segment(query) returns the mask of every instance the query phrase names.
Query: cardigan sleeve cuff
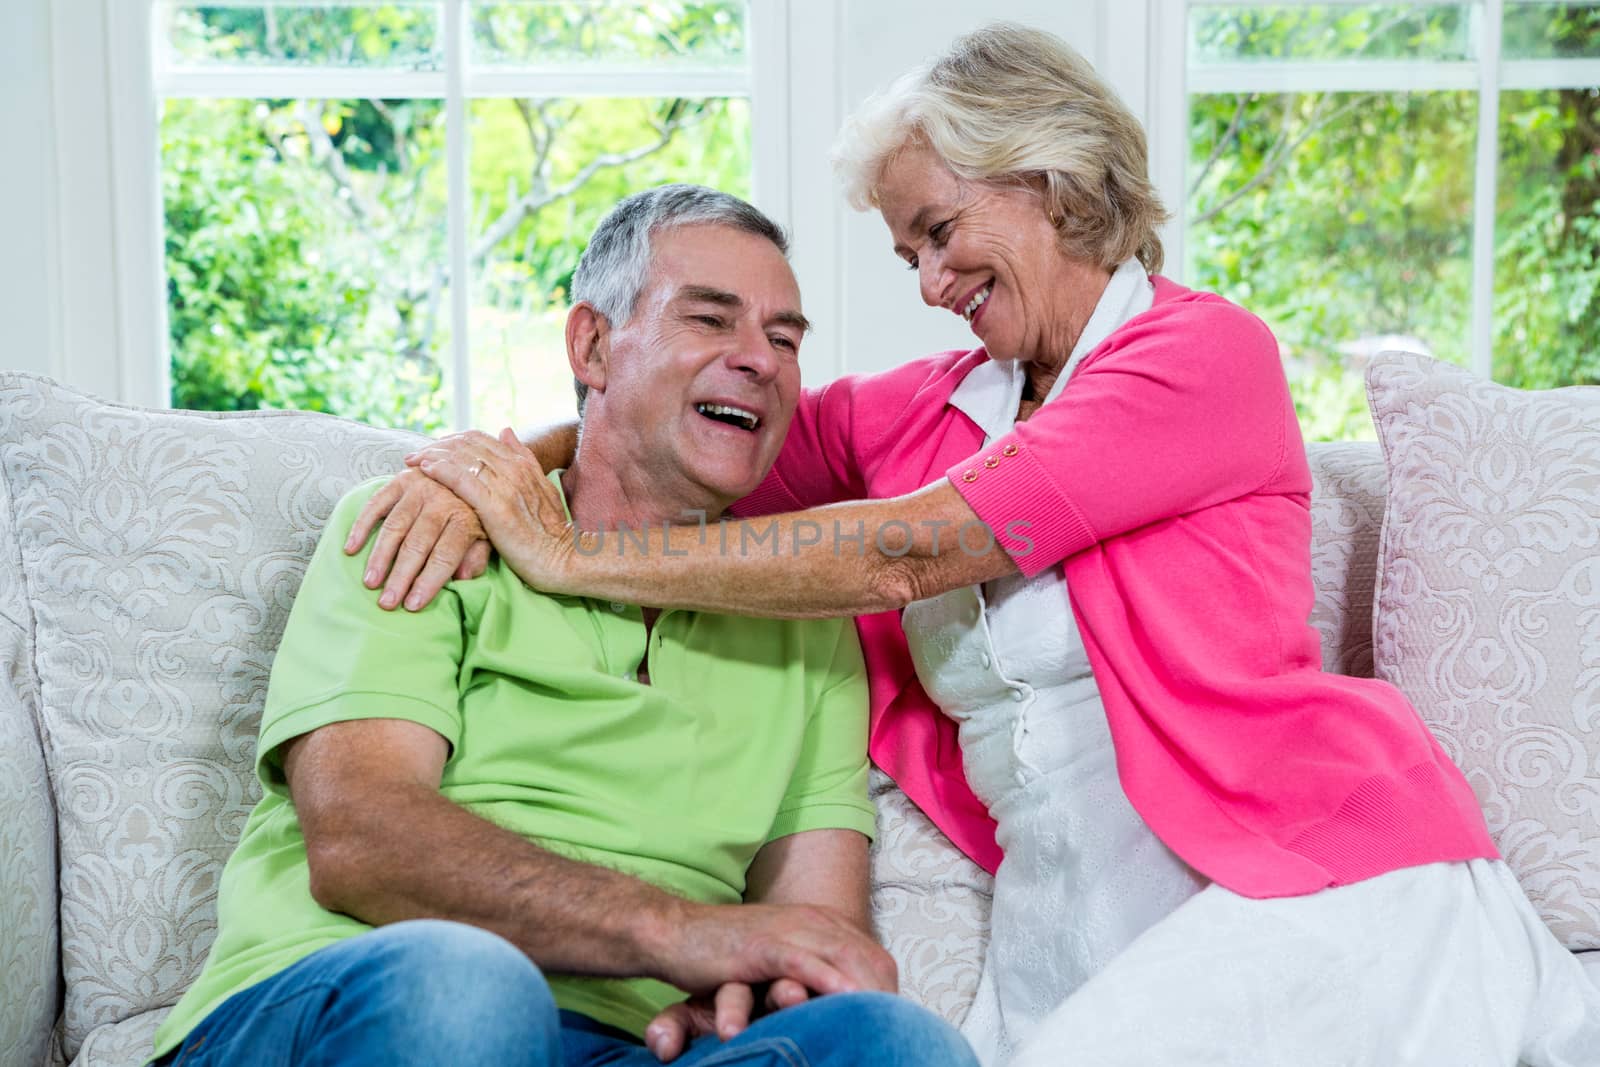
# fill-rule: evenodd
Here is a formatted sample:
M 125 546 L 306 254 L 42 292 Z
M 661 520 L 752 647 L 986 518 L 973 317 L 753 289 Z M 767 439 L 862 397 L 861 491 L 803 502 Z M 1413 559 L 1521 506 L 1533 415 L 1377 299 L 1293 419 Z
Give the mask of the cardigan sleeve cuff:
M 1078 507 L 1056 487 L 1033 448 L 1012 433 L 991 443 L 985 450 L 948 469 L 947 478 L 1026 577 L 1033 577 L 1099 540 Z

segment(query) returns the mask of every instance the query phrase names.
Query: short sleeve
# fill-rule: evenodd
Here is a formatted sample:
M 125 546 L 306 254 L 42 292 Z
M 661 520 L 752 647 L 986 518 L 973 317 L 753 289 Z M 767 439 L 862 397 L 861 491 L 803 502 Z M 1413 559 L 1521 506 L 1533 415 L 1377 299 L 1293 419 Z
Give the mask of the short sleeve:
M 871 839 L 875 826 L 875 810 L 867 794 L 868 764 L 867 756 L 868 686 L 856 628 L 849 620 L 829 620 L 838 635 L 818 697 L 808 714 L 801 750 L 787 790 L 768 835 L 768 841 L 796 833 L 820 829 L 854 829 Z
M 286 741 L 331 723 L 367 718 L 397 718 L 416 722 L 439 733 L 454 748 L 462 732 L 457 685 L 464 644 L 461 601 L 449 587 L 421 611 L 384 611 L 377 606 L 378 593 L 361 584 L 372 541 L 358 556 L 345 555 L 342 542 L 364 503 L 384 484 L 380 480 L 361 485 L 341 499 L 329 518 L 295 600 L 273 666 L 262 720 L 256 770 L 266 790 L 285 792 L 280 749 Z

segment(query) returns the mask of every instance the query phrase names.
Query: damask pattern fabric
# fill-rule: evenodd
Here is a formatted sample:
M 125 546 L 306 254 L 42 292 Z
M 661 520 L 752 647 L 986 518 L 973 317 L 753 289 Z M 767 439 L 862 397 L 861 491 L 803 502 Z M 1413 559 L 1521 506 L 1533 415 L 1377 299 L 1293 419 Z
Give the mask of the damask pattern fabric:
M 40 732 L 58 814 L 61 960 L 66 983 L 61 1049 L 71 1059 L 92 1030 L 172 1003 L 197 973 L 214 935 L 215 879 L 259 793 L 252 770 L 256 729 L 272 655 L 323 521 L 346 489 L 393 468 L 417 437 L 315 415 L 272 413 L 217 415 L 144 411 L 110 404 L 20 375 L 0 375 L 0 457 L 36 644 Z
M 1500 850 L 1546 922 L 1570 950 L 1600 948 L 1600 389 L 1575 387 L 1536 394 L 1509 389 L 1421 355 L 1388 354 L 1374 360 L 1367 373 L 1369 396 L 1386 458 L 1390 490 L 1380 549 L 1374 652 L 1376 674 L 1404 690 L 1472 784 Z

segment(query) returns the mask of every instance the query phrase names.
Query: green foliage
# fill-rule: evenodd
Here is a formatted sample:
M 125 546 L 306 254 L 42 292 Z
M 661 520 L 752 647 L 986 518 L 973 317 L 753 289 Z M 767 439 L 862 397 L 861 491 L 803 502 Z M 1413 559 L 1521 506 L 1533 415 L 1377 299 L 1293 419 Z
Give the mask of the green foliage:
M 445 362 L 449 323 L 444 110 L 440 100 L 169 100 L 161 123 L 174 404 L 211 409 L 287 407 L 329 411 L 381 424 L 436 431 L 446 426 Z M 470 200 L 475 373 L 486 353 L 506 371 L 492 389 L 512 393 L 530 346 L 549 347 L 549 308 L 564 306 L 570 278 L 591 229 L 618 198 L 648 186 L 687 178 L 748 196 L 750 131 L 744 101 L 595 99 L 579 101 L 486 99 L 471 102 Z M 429 53 L 435 28 L 423 9 L 389 5 L 309 7 L 179 10 L 169 35 L 192 61 L 370 63 Z M 579 41 L 630 41 L 641 57 L 698 54 L 743 46 L 739 5 L 660 3 L 649 6 L 649 19 L 617 24 L 622 5 L 580 5 L 595 16 L 567 26 L 559 20 L 562 4 L 474 6 L 479 46 L 488 49 L 491 30 L 524 49 L 561 46 L 561 34 L 582 31 Z
M 1307 438 L 1326 439 L 1372 436 L 1359 376 L 1367 358 L 1384 347 L 1421 347 L 1440 358 L 1464 364 L 1470 357 L 1472 203 L 1478 102 L 1471 92 L 1387 93 L 1220 94 L 1190 98 L 1191 180 L 1187 252 L 1193 284 L 1221 292 L 1261 315 L 1277 333 Z M 1600 381 L 1600 204 L 1596 92 L 1502 93 L 1496 260 L 1494 369 L 1497 379 L 1526 388 Z M 1442 56 L 1458 46 L 1462 28 L 1454 8 L 1224 9 L 1196 25 L 1196 51 L 1215 58 Z M 1558 27 L 1545 10 L 1543 24 L 1551 35 L 1596 34 L 1592 10 Z

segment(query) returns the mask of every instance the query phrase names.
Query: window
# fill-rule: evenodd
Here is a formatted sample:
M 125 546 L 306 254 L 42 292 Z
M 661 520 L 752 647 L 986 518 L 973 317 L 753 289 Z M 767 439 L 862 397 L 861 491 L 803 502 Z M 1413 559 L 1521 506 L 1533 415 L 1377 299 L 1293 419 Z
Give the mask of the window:
M 747 5 L 739 0 L 563 0 L 215 3 L 167 2 L 157 6 L 156 84 L 160 101 L 161 176 L 173 404 L 208 409 L 302 407 L 429 432 L 469 425 L 495 427 L 570 416 L 575 407 L 562 332 L 570 276 L 593 225 L 622 195 L 667 181 L 691 180 L 750 197 L 753 171 Z
M 1313 440 L 1371 437 L 1360 371 L 1368 357 L 1388 347 L 1421 350 L 1522 388 L 1600 382 L 1600 4 L 1475 0 L 1455 3 L 1186 3 L 1188 159 L 1183 263 L 1189 283 L 1223 293 L 1261 315 L 1277 333 L 1306 435 Z

